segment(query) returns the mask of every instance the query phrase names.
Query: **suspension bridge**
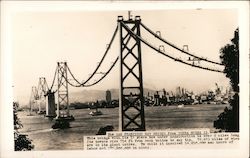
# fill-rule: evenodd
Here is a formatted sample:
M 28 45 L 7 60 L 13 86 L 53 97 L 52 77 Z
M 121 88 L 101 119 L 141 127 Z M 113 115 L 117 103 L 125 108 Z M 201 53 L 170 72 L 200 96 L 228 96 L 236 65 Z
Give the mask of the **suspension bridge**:
M 151 52 L 161 55 L 166 58 L 187 66 L 194 67 L 198 69 L 202 69 L 207 71 L 211 71 L 219 73 L 223 73 L 223 64 L 203 57 L 198 56 L 188 50 L 188 46 L 186 45 L 182 48 L 181 48 L 161 37 L 161 32 L 151 30 L 146 24 L 142 23 L 140 16 L 136 16 L 132 19 L 130 15 L 126 21 L 122 16 L 118 16 L 117 25 L 100 61 L 92 73 L 84 80 L 80 80 L 76 78 L 67 63 L 68 62 L 58 62 L 55 69 L 53 80 L 49 87 L 46 80 L 44 77 L 40 77 L 37 87 L 33 86 L 32 88 L 30 100 L 30 108 L 34 107 L 36 102 L 39 108 L 38 112 L 42 114 L 41 104 L 46 104 L 46 116 L 58 119 L 72 119 L 73 115 L 70 115 L 69 104 L 69 93 L 68 88 L 69 86 L 76 87 L 90 87 L 100 83 L 112 70 L 119 61 L 120 69 L 119 75 L 120 81 L 119 112 L 119 130 L 124 131 L 145 131 L 146 129 L 144 111 L 143 77 L 142 70 L 142 46 L 145 46 L 154 51 Z M 120 52 L 109 67 L 105 72 L 100 72 L 100 68 L 109 53 L 116 36 L 119 36 L 120 44 Z M 161 45 L 156 46 L 145 39 L 143 34 L 141 34 L 141 29 L 160 42 L 161 42 Z M 166 51 L 169 46 L 178 52 L 174 55 L 170 55 L 170 52 Z M 132 84 L 127 81 L 133 77 L 134 81 Z M 57 106 L 55 103 L 55 94 L 57 94 Z M 185 55 L 185 58 L 180 58 L 179 54 Z M 135 62 L 131 64 L 131 58 Z M 213 65 L 208 68 L 207 64 Z M 97 75 L 98 79 L 94 80 Z

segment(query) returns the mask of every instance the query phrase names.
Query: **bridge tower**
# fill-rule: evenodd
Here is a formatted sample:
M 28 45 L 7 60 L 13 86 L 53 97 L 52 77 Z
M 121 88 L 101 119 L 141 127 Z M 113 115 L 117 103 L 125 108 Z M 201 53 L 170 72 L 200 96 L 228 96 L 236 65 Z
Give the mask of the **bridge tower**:
M 120 99 L 119 104 L 120 110 L 119 117 L 119 130 L 126 131 L 145 131 L 144 103 L 143 90 L 142 70 L 141 55 L 141 45 L 140 41 L 133 34 L 140 36 L 140 23 L 141 21 L 140 16 L 136 16 L 133 20 L 129 14 L 129 20 L 124 20 L 122 16 L 118 16 L 118 20 L 120 32 Z M 131 30 L 132 32 L 128 31 Z
M 32 86 L 30 100 L 29 105 L 30 103 L 30 114 L 28 115 L 31 115 L 32 110 L 33 112 L 33 107 L 35 107 L 36 102 L 39 98 L 38 93 L 36 86 Z
M 40 114 L 42 106 L 46 108 L 47 108 L 46 100 L 46 96 L 45 96 L 47 92 L 48 88 L 48 87 L 45 77 L 39 77 L 38 88 L 39 105 L 39 107 L 38 114 L 39 112 Z
M 68 89 L 67 67 L 67 63 L 65 62 L 57 62 L 58 67 L 57 70 L 58 88 L 58 95 L 57 112 L 57 118 L 62 117 L 68 117 L 69 115 L 69 106 Z

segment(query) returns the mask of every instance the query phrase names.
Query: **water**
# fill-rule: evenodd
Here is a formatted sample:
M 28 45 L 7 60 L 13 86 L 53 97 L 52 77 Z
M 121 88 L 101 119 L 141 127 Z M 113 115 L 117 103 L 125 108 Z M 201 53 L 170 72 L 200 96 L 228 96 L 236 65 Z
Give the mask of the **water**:
M 21 111 L 23 112 L 18 112 L 18 116 L 23 124 L 23 128 L 19 130 L 21 133 L 28 134 L 28 137 L 34 141 L 32 142 L 35 146 L 34 150 L 83 150 L 83 136 L 94 135 L 98 132 L 99 128 L 108 125 L 114 126 L 114 130 L 118 130 L 118 108 L 111 108 L 107 109 L 100 109 L 104 115 L 94 116 L 89 115 L 90 110 L 84 109 L 71 110 L 71 114 L 75 117 L 75 121 L 71 122 L 70 125 L 73 128 L 65 129 L 53 129 L 50 127 L 54 124 L 54 120 L 52 121 L 45 117 L 41 115 L 27 116 L 30 112 Z M 170 128 L 208 128 L 213 129 L 213 121 L 217 119 L 217 117 L 224 109 L 226 105 L 185 105 L 185 107 L 179 108 L 177 106 L 161 107 L 145 107 L 145 114 L 146 130 L 162 130 Z

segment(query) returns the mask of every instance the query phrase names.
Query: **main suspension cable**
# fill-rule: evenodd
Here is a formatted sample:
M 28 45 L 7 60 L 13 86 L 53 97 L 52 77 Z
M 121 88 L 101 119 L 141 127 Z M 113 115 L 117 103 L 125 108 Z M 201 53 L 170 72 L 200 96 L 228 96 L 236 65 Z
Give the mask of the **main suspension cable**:
M 49 90 L 53 90 L 51 89 L 53 88 L 56 76 L 57 75 L 58 67 L 56 67 L 56 68 L 53 79 L 51 86 L 49 89 Z
M 122 22 L 121 22 L 125 29 L 129 32 L 130 32 L 133 37 L 133 38 L 138 39 L 149 47 L 153 49 L 157 52 L 169 58 L 178 62 L 180 62 L 187 65 L 198 68 L 207 70 L 217 72 L 223 73 L 223 71 L 219 70 L 217 70 L 209 68 L 203 67 L 196 65 L 188 63 L 180 59 L 175 58 L 169 55 L 164 53 L 155 47 L 153 46 L 142 38 L 134 33 L 134 32 L 129 29 L 127 25 L 126 25 Z
M 82 85 L 82 83 L 81 83 L 76 79 L 71 71 L 68 66 L 67 64 L 67 68 L 70 74 L 74 80 L 75 81 L 79 84 L 77 85 L 74 86 L 76 87 L 81 87 Z
M 102 63 L 106 55 L 111 47 L 112 44 L 114 40 L 118 30 L 118 25 L 117 25 L 112 37 L 111 41 L 109 42 L 111 43 L 109 43 L 104 55 L 98 65 L 94 71 L 86 81 L 81 84 L 82 85 L 86 84 L 95 74 L 98 70 Z
M 80 84 L 82 85 L 77 84 L 79 85 L 76 85 L 70 82 L 69 79 L 67 79 L 63 74 L 63 76 L 65 79 L 71 86 L 76 87 L 90 87 L 97 84 L 98 83 L 104 79 L 109 73 L 113 68 L 117 62 L 119 58 L 118 56 L 116 59 L 108 70 L 107 72 L 103 73 L 104 75 L 99 79 L 93 83 L 86 85 L 87 84 L 84 85 Z M 69 71 L 69 68 L 68 69 Z
M 83 82 L 78 81 L 71 71 L 67 65 L 67 67 L 69 71 L 69 72 L 72 77 L 78 84 L 79 85 L 74 85 L 74 87 L 83 87 L 89 80 L 90 82 L 91 77 L 92 79 L 93 77 L 99 69 L 105 58 L 110 49 L 115 38 L 118 30 L 118 25 L 117 25 L 115 30 L 113 34 L 110 42 L 107 46 L 109 46 L 106 49 L 104 54 L 102 58 L 93 72 L 88 78 L 86 78 L 88 79 Z
M 118 56 L 116 59 L 106 73 L 104 73 L 104 74 L 100 79 L 93 83 L 92 84 L 84 85 L 84 87 L 89 87 L 94 85 L 98 83 L 104 79 L 110 72 L 113 68 L 117 62 L 119 58 Z
M 160 37 L 160 36 L 155 33 L 145 25 L 142 23 L 141 22 L 141 26 L 150 33 L 163 42 L 172 47 L 176 49 L 185 54 L 189 55 L 198 59 L 201 60 L 215 64 L 220 65 L 224 65 L 221 63 L 210 60 L 207 59 L 202 57 L 199 57 L 195 55 L 185 51 L 182 49 L 181 49 L 173 44 Z

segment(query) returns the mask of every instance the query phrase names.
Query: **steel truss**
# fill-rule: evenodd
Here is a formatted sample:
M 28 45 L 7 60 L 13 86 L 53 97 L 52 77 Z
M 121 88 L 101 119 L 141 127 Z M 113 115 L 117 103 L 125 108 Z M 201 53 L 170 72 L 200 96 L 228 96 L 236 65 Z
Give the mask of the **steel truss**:
M 57 118 L 62 117 L 69 116 L 69 105 L 68 90 L 67 73 L 67 63 L 65 62 L 60 62 L 56 63 L 58 64 L 57 72 L 58 78 L 58 95 L 57 112 Z
M 38 88 L 38 97 L 40 101 L 39 105 L 39 109 L 38 112 L 41 112 L 41 104 L 45 106 L 47 110 L 46 100 L 46 96 L 45 96 L 47 92 L 48 88 L 48 87 L 45 77 L 39 77 Z
M 30 103 L 30 115 L 33 109 L 34 106 L 35 108 L 36 101 L 39 100 L 38 91 L 36 87 L 37 86 L 32 86 L 30 100 L 29 105 Z
M 127 31 L 124 27 L 125 25 L 131 29 L 136 35 L 140 36 L 140 26 L 141 20 L 139 16 L 136 16 L 134 20 L 131 19 L 124 21 L 122 16 L 118 16 L 118 21 L 120 29 L 120 100 L 119 104 L 120 108 L 120 130 L 125 131 L 145 131 L 145 123 L 144 108 L 143 85 L 142 75 L 141 54 L 141 44 L 140 40 L 134 37 L 131 32 Z M 133 82 L 130 81 L 133 80 Z

